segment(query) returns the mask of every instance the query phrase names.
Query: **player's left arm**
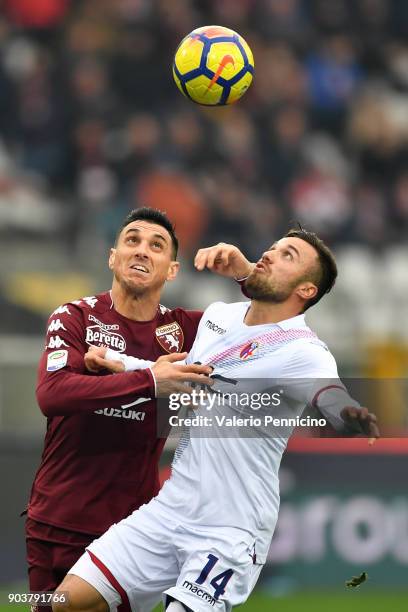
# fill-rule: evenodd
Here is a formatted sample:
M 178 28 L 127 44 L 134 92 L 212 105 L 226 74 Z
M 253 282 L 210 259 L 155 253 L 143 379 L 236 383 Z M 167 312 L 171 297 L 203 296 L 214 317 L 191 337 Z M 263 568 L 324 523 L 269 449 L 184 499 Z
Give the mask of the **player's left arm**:
M 317 392 L 311 403 L 329 422 L 337 432 L 346 436 L 364 435 L 372 439 L 380 438 L 376 415 L 351 398 L 346 388 L 333 381 L 333 384 L 322 388 Z
M 305 405 L 311 406 L 319 412 L 340 435 L 346 436 L 365 435 L 372 440 L 380 436 L 376 415 L 360 405 L 358 401 L 351 397 L 347 389 L 339 377 L 336 362 L 332 354 L 322 343 L 311 343 L 302 346 L 301 350 L 296 350 L 288 366 L 286 375 L 296 378 L 291 385 L 293 393 L 303 394 Z

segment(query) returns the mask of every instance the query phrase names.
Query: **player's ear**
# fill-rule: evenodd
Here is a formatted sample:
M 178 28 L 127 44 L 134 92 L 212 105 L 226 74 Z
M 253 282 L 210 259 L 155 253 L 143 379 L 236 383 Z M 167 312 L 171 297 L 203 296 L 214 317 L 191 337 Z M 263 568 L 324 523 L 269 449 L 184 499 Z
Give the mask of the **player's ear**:
M 115 248 L 111 248 L 110 251 L 108 263 L 110 271 L 111 270 L 113 270 L 114 266 L 116 251 L 116 249 Z
M 311 282 L 304 282 L 299 285 L 296 291 L 297 295 L 302 299 L 305 300 L 309 300 L 313 298 L 317 295 L 318 291 L 318 288 Z
M 180 264 L 176 261 L 172 261 L 169 266 L 167 277 L 166 281 L 173 281 L 176 277 L 180 268 Z

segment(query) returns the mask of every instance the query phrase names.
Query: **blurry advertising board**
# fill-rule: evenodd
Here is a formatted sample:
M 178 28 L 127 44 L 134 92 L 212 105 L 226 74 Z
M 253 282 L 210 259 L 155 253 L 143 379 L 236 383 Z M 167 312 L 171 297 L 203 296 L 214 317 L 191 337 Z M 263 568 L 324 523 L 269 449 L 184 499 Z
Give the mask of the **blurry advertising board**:
M 406 440 L 381 440 L 371 449 L 364 440 L 305 440 L 297 439 L 290 442 L 291 451 L 285 454 L 281 468 L 281 505 L 277 529 L 274 536 L 268 559 L 269 572 L 274 576 L 289 576 L 298 587 L 341 586 L 350 575 L 366 571 L 376 586 L 406 586 L 408 565 L 408 502 L 406 473 L 408 445 Z

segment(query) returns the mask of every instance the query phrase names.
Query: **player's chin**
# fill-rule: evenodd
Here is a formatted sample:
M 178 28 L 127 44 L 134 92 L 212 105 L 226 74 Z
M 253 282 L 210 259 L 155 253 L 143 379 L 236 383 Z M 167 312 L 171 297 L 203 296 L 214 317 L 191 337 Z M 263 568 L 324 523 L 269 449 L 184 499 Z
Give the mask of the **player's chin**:
M 149 289 L 152 284 L 152 279 L 146 279 L 138 277 L 132 276 L 123 279 L 123 284 L 126 288 L 127 291 L 136 295 L 141 294 L 139 293 L 144 292 Z
M 253 271 L 248 278 L 245 283 L 245 287 L 247 295 L 252 299 L 256 299 L 264 295 L 265 291 L 264 284 L 261 278 L 259 278 L 258 274 L 254 274 Z
M 153 284 L 154 280 L 152 273 L 145 273 L 137 271 L 133 271 L 127 275 L 126 280 L 128 285 L 136 287 L 147 287 Z

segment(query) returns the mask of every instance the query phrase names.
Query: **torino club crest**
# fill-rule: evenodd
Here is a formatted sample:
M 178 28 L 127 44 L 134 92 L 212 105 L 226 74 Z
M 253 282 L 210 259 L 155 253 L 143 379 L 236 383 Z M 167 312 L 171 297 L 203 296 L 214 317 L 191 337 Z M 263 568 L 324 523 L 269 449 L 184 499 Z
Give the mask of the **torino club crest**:
M 184 342 L 184 335 L 182 330 L 180 326 L 177 322 L 175 322 L 156 328 L 156 336 L 157 340 L 163 349 L 169 353 L 181 352 Z

